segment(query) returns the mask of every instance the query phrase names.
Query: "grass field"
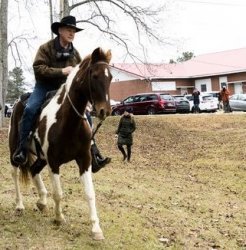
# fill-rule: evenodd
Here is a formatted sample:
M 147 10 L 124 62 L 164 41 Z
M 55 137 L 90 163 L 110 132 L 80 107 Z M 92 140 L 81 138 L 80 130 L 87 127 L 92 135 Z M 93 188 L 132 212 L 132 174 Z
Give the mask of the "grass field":
M 93 241 L 90 236 L 91 227 L 88 215 L 88 209 L 83 190 L 79 181 L 78 170 L 72 161 L 61 168 L 61 177 L 64 193 L 64 198 L 62 204 L 67 223 L 59 227 L 52 223 L 53 217 L 53 203 L 50 186 L 46 168 L 43 172 L 44 181 L 49 191 L 48 210 L 45 214 L 40 213 L 35 206 L 37 195 L 36 191 L 32 185 L 22 188 L 26 210 L 22 216 L 15 213 L 15 192 L 10 168 L 7 138 L 7 128 L 0 129 L 0 249 L 109 249 L 139 250 L 146 249 L 233 249 L 246 249 L 246 114 L 225 114 L 135 116 L 137 127 L 134 137 L 132 162 L 127 164 L 122 163 L 122 157 L 116 147 L 114 134 L 120 117 L 109 117 L 100 129 L 97 135 L 97 141 L 103 154 L 112 157 L 112 163 L 93 176 L 97 200 L 97 207 L 105 240 L 100 242 Z

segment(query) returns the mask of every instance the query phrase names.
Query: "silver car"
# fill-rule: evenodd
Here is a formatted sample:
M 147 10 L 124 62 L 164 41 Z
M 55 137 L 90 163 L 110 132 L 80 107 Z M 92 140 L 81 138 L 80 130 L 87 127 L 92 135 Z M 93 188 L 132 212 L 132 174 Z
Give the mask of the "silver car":
M 233 95 L 232 95 L 229 101 L 230 107 L 232 111 L 246 111 L 246 94 L 235 94 Z

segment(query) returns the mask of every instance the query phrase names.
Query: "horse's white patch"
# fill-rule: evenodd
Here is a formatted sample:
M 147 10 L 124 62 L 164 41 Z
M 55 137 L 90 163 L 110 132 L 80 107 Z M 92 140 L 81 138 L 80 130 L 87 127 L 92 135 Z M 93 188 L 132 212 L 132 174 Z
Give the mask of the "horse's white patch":
M 105 74 L 108 78 L 109 75 L 109 72 L 107 68 L 105 68 Z
M 107 93 L 106 96 L 106 101 L 109 101 L 109 97 Z
M 70 88 L 73 80 L 79 69 L 79 63 L 76 67 L 75 66 L 69 75 L 68 74 L 67 80 L 65 85 L 66 87 L 67 93 Z

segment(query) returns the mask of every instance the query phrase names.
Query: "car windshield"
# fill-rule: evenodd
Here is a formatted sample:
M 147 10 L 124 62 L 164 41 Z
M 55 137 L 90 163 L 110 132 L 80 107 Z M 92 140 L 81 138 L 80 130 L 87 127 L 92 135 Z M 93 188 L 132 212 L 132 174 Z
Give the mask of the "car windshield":
M 193 99 L 193 96 L 191 95 L 189 96 L 184 96 L 190 101 L 194 100 Z
M 123 103 L 132 103 L 134 101 L 134 97 L 132 96 L 130 97 L 129 97 L 123 101 L 125 102 Z
M 239 100 L 241 100 L 246 101 L 246 95 L 244 94 L 240 95 L 239 96 Z
M 170 101 L 173 100 L 172 96 L 170 95 L 165 94 L 161 94 L 160 96 L 162 100 L 166 100 Z
M 181 96 L 174 96 L 175 99 L 179 101 L 183 101 L 183 100 L 187 101 L 187 99 L 185 97 Z
M 206 101 L 213 100 L 213 97 L 211 96 L 202 96 L 203 101 Z

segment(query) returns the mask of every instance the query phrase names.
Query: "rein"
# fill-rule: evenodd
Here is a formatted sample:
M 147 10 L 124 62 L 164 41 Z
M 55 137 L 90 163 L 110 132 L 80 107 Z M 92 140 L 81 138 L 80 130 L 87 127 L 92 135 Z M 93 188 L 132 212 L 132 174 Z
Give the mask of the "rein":
M 103 122 L 103 120 L 101 120 L 97 125 L 95 130 L 93 131 L 91 139 L 92 141 L 94 139 L 95 135 L 96 134 L 98 130 L 101 126 Z
M 70 104 L 75 112 L 81 119 L 86 120 L 86 119 L 83 115 L 82 116 L 73 104 L 71 99 L 68 93 L 66 93 Z

